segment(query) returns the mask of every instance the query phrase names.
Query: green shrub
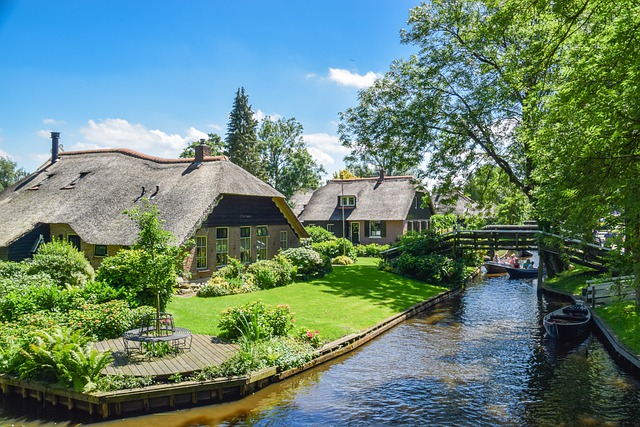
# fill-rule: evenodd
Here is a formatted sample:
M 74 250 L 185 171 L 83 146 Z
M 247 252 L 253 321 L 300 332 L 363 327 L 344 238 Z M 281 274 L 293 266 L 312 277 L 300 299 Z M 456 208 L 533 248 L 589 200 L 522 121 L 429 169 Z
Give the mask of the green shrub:
M 443 242 L 441 236 L 431 230 L 427 230 L 420 233 L 414 232 L 409 232 L 402 236 L 397 244 L 398 247 L 402 248 L 403 252 L 407 252 L 415 256 L 426 255 L 433 253 L 440 248 Z
M 323 345 L 323 341 L 320 335 L 319 331 L 303 328 L 297 330 L 296 335 L 297 339 L 304 343 L 310 344 L 313 348 L 318 348 Z
M 231 279 L 240 278 L 245 270 L 245 266 L 237 259 L 229 256 L 228 260 L 227 265 L 219 269 L 214 275 L 220 276 L 226 279 Z
M 291 262 L 297 269 L 297 275 L 305 279 L 316 277 L 321 277 L 325 275 L 327 271 L 325 261 L 319 253 L 312 249 L 299 247 L 301 248 L 292 248 L 281 252 L 281 254 Z
M 31 314 L 43 310 L 51 311 L 55 308 L 61 297 L 62 292 L 56 283 L 33 283 L 26 286 L 11 290 L 0 298 L 0 319 L 6 321 L 14 321 L 26 314 Z
M 452 284 L 457 285 L 461 283 L 464 271 L 464 266 L 463 262 L 459 260 L 455 262 L 451 259 L 441 255 L 435 254 L 423 256 L 416 256 L 404 251 L 397 259 L 393 260 L 393 264 L 395 273 L 427 282 L 431 284 Z
M 95 281 L 88 281 L 79 291 L 80 296 L 90 303 L 98 304 L 110 301 L 119 298 L 120 296 L 119 292 L 114 288 L 106 283 Z
M 255 292 L 260 290 L 260 288 L 253 284 L 253 278 L 249 275 L 244 275 L 243 278 L 233 278 L 227 279 L 220 276 L 214 276 L 202 287 L 197 292 L 197 297 L 213 297 L 245 293 Z
M 314 243 L 324 242 L 334 240 L 336 239 L 336 236 L 331 232 L 322 227 L 318 226 L 308 226 L 304 228 L 308 233 L 311 240 Z
M 390 248 L 390 245 L 381 245 L 374 243 L 366 245 L 359 245 L 355 246 L 356 252 L 358 257 L 380 257 L 380 253 Z
M 126 375 L 118 374 L 116 375 L 105 375 L 98 378 L 96 385 L 97 390 L 105 392 L 136 388 L 146 387 L 155 384 L 155 382 L 152 376 L 147 376 L 139 377 L 131 375 Z
M 317 243 L 313 243 L 312 248 L 319 253 L 331 259 L 335 258 L 342 255 L 346 255 L 354 260 L 357 258 L 357 253 L 351 241 L 345 238 L 334 239 L 334 240 Z
M 81 331 L 95 340 L 103 340 L 121 337 L 125 331 L 139 327 L 142 317 L 155 313 L 155 309 L 148 306 L 139 307 L 135 309 L 129 308 L 126 302 L 121 300 L 115 300 L 100 304 L 94 304 L 86 303 L 77 309 L 70 311 L 64 315 L 66 325 L 73 329 Z
M 63 240 L 57 239 L 53 239 L 51 242 L 42 244 L 32 258 L 28 263 L 30 274 L 45 273 L 52 277 L 55 282 L 61 287 L 68 285 L 75 286 L 79 286 L 90 280 L 94 279 L 95 273 L 93 268 L 83 253 L 72 244 Z
M 290 284 L 297 270 L 287 258 L 281 255 L 277 255 L 273 260 L 262 260 L 250 265 L 247 269 L 247 273 L 252 275 L 254 278 L 254 284 L 262 289 L 267 289 L 275 287 L 284 286 Z
M 153 279 L 149 277 L 147 271 L 154 271 L 149 267 L 154 261 L 148 252 L 142 249 L 123 249 L 113 256 L 105 258 L 97 272 L 96 280 L 113 288 L 117 291 L 118 297 L 126 300 L 131 307 L 144 306 L 156 306 L 157 298 L 156 291 L 160 300 L 160 311 L 163 311 L 171 297 L 176 283 L 175 276 L 170 275 L 164 279 L 157 289 Z
M 292 321 L 292 314 L 289 306 L 283 305 L 279 305 L 275 307 L 269 306 L 259 300 L 250 302 L 241 306 L 232 307 L 223 311 L 218 327 L 222 330 L 224 335 L 230 339 L 236 339 L 241 337 L 244 332 L 250 332 L 253 339 L 260 339 L 264 337 L 279 336 L 286 335 L 289 330 L 293 326 Z
M 346 256 L 341 255 L 332 259 L 332 264 L 337 265 L 350 265 L 354 263 L 354 260 Z

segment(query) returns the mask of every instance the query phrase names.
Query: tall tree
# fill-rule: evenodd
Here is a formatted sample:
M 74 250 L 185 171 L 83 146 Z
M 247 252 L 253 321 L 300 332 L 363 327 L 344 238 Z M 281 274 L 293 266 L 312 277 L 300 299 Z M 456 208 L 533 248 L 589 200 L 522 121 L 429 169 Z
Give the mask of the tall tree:
M 589 237 L 601 218 L 612 217 L 614 212 L 619 214 L 627 254 L 631 254 L 636 283 L 636 306 L 640 307 L 640 188 L 640 56 L 640 6 L 635 0 L 622 0 L 618 2 L 568 0 L 563 3 L 569 10 L 584 7 L 590 19 L 573 34 L 564 49 L 558 65 L 563 78 L 556 81 L 554 89 L 545 99 L 545 115 L 541 117 L 535 141 L 539 165 L 537 178 L 543 185 L 539 189 L 538 208 L 543 216 L 551 219 L 563 229 L 584 237 Z M 570 15 L 558 13 L 563 18 Z
M 213 133 L 209 133 L 207 139 L 203 142 L 210 147 L 212 156 L 223 155 L 225 151 L 225 143 L 219 135 Z M 201 141 L 193 141 L 183 150 L 179 157 L 182 158 L 190 158 L 195 157 L 195 147 L 201 144 Z
M 9 158 L 0 156 L 0 192 L 28 175 L 22 168 L 18 168 L 17 163 L 13 161 Z
M 303 188 L 313 189 L 318 188 L 321 176 L 325 171 L 323 167 L 317 164 L 308 151 L 302 135 L 303 131 L 302 125 L 293 118 L 273 120 L 268 117 L 261 123 L 258 135 L 261 142 L 261 153 L 267 182 L 290 199 L 296 190 Z
M 433 0 L 411 9 L 409 21 L 410 28 L 402 33 L 402 42 L 418 46 L 419 52 L 411 58 L 394 62 L 386 75 L 360 94 L 358 107 L 347 110 L 342 117 L 342 136 L 352 134 L 368 150 L 382 150 L 384 146 L 377 145 L 380 141 L 400 144 L 390 150 L 404 153 L 428 152 L 428 171 L 431 177 L 451 186 L 460 186 L 468 174 L 482 164 L 494 164 L 502 169 L 510 182 L 528 198 L 532 198 L 534 159 L 529 141 L 521 136 L 523 129 L 534 128 L 540 106 L 537 101 L 557 72 L 553 65 L 563 43 L 582 17 L 579 10 L 572 21 L 554 19 L 551 5 L 540 7 L 538 3 L 524 0 Z
M 230 160 L 234 163 L 260 178 L 264 178 L 264 169 L 261 161 L 259 144 L 256 133 L 258 123 L 255 118 L 247 96 L 243 87 L 237 91 L 232 110 L 229 116 L 229 120 L 226 138 L 226 153 Z

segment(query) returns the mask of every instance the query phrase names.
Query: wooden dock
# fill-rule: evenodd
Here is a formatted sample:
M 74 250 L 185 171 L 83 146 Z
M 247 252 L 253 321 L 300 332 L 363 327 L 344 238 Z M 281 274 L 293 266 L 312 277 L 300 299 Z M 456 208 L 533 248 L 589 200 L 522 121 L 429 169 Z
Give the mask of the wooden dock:
M 192 336 L 191 348 L 183 350 L 174 355 L 170 355 L 159 358 L 149 358 L 143 353 L 135 351 L 127 355 L 122 337 L 96 343 L 95 348 L 102 352 L 110 351 L 113 357 L 113 362 L 103 370 L 105 374 L 115 375 L 117 374 L 137 376 L 151 376 L 161 379 L 166 378 L 174 374 L 186 376 L 209 366 L 220 365 L 231 357 L 240 347 L 236 344 L 225 343 L 217 338 L 206 335 L 196 335 Z

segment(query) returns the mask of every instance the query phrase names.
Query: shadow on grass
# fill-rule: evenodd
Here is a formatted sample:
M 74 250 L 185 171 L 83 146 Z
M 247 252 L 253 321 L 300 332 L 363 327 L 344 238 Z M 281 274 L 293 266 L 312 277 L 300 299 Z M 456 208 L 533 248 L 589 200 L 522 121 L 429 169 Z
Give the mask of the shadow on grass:
M 370 265 L 357 265 L 335 267 L 332 273 L 322 278 L 313 281 L 312 285 L 321 285 L 328 288 L 325 292 L 341 296 L 370 300 L 372 304 L 389 307 L 396 311 L 400 311 L 408 308 L 414 304 L 446 291 L 446 287 L 432 285 L 379 270 L 376 266 Z

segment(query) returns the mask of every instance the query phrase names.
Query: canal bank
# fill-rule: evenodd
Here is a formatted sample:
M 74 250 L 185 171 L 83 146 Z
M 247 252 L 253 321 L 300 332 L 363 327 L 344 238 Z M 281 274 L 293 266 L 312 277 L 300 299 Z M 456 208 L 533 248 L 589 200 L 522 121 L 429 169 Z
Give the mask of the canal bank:
M 635 377 L 640 379 L 640 358 L 620 341 L 610 327 L 595 313 L 591 309 L 593 328 L 603 342 L 613 358 L 618 364 L 629 372 Z M 542 285 L 539 288 L 540 292 L 549 295 L 575 303 L 576 299 L 574 295 L 569 293 Z

